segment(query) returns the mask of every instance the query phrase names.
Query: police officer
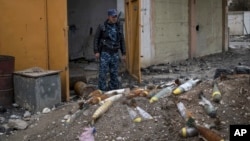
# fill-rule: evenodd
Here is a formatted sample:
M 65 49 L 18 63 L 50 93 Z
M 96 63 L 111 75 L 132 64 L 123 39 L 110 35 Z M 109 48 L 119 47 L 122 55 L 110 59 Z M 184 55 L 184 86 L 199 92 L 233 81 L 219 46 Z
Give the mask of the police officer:
M 125 40 L 124 42 L 123 28 L 121 23 L 119 23 L 117 15 L 117 10 L 115 9 L 109 9 L 108 12 L 108 17 L 104 24 L 99 25 L 96 31 L 96 33 L 94 39 L 94 50 L 95 56 L 99 61 L 99 73 L 98 88 L 103 91 L 113 90 L 119 88 L 118 72 L 119 66 L 119 49 L 121 52 L 122 56 L 121 61 L 125 61 L 126 57 Z M 108 83 L 108 87 L 106 83 L 107 77 L 108 71 L 110 75 L 110 80 Z

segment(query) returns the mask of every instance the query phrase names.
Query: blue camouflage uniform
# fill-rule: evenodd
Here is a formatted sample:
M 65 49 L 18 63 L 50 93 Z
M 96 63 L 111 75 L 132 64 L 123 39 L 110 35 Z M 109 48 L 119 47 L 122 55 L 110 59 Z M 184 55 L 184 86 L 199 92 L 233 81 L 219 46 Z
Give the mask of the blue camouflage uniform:
M 94 39 L 94 53 L 100 53 L 99 72 L 98 88 L 103 91 L 113 90 L 119 88 L 118 72 L 119 66 L 119 50 L 121 51 L 122 55 L 126 54 L 124 37 L 123 33 L 123 29 L 122 25 L 118 22 L 114 24 L 108 23 L 108 20 L 106 20 L 103 25 L 99 25 L 96 31 L 96 33 Z M 108 78 L 107 76 L 109 72 L 110 76 L 110 80 L 108 83 L 108 88 L 106 82 Z

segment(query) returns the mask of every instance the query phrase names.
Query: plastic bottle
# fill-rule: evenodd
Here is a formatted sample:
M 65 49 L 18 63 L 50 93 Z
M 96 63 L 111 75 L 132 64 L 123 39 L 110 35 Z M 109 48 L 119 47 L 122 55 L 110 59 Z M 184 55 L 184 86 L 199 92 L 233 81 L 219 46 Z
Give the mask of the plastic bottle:
M 195 79 L 191 79 L 182 84 L 173 91 L 173 94 L 178 95 L 176 94 L 180 94 L 186 91 L 188 91 L 199 82 L 200 82 L 200 79 L 197 79 L 193 80 Z
M 141 122 L 142 120 L 141 116 L 140 118 L 139 116 L 135 110 L 128 106 L 126 106 L 129 114 L 131 118 L 134 122 Z
M 215 82 L 213 86 L 212 98 L 214 102 L 220 102 L 221 98 L 221 92 L 219 91 L 217 83 Z
M 160 91 L 152 97 L 149 101 L 151 103 L 158 101 L 158 99 L 159 99 L 166 96 L 170 96 L 172 92 L 172 91 L 175 87 L 175 85 L 171 85 L 171 86 L 165 88 Z
M 185 120 L 186 118 L 186 109 L 183 103 L 182 102 L 178 102 L 177 105 L 177 107 L 181 115 Z

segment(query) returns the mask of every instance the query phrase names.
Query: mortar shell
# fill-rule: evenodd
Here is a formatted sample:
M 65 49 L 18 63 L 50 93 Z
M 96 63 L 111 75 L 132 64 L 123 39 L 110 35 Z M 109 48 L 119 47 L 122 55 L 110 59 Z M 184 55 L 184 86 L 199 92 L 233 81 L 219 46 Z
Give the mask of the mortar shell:
M 74 86 L 74 90 L 76 94 L 76 95 L 81 96 L 83 96 L 83 92 L 84 90 L 87 85 L 87 84 L 81 81 L 79 81 L 75 83 Z
M 188 137 L 193 137 L 198 135 L 198 132 L 196 128 L 192 127 L 183 127 L 180 131 L 179 133 L 181 137 L 187 138 Z

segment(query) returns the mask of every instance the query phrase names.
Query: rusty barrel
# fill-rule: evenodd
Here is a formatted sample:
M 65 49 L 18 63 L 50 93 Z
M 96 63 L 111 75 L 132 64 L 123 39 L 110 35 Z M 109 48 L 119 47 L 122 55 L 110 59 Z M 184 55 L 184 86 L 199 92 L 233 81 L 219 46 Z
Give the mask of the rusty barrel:
M 4 55 L 0 55 L 0 106 L 9 106 L 13 103 L 14 99 L 13 79 L 13 75 L 14 69 L 15 58 L 11 56 Z

